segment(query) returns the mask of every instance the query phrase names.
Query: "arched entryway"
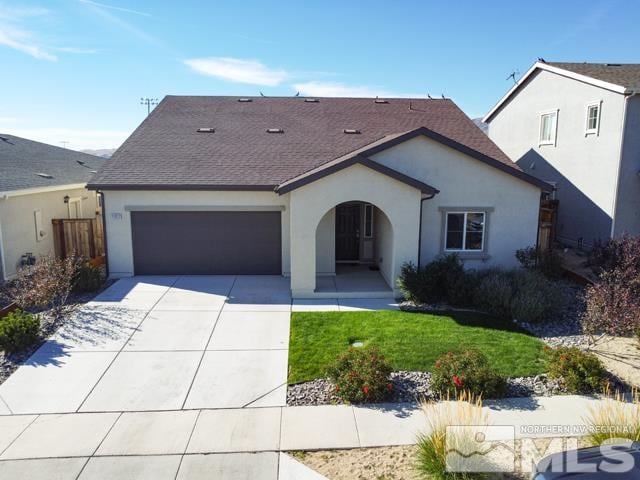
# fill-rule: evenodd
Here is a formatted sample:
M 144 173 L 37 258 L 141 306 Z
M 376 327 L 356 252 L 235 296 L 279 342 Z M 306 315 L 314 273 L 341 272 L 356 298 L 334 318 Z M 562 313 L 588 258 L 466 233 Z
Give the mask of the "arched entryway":
M 316 228 L 316 292 L 322 293 L 329 292 L 345 293 L 354 292 L 363 292 L 388 296 L 392 294 L 393 271 L 393 228 L 389 219 L 382 209 L 369 202 L 355 200 L 341 203 L 327 211 L 320 220 Z

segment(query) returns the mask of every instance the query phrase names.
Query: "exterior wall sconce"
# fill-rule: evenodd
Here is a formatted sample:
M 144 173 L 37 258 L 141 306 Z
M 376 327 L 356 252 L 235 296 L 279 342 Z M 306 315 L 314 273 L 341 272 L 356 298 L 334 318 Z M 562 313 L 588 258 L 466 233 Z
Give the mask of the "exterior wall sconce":
M 65 195 L 63 201 L 64 199 L 64 203 L 67 204 L 69 203 L 70 197 L 67 195 Z

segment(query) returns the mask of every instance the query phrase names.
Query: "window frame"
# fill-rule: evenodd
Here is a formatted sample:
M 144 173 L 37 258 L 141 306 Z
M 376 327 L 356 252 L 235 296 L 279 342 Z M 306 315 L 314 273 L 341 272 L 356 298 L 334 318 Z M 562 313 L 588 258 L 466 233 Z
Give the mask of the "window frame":
M 442 216 L 440 252 L 444 254 L 456 253 L 462 259 L 476 259 L 485 260 L 491 258 L 488 253 L 490 224 L 490 217 L 495 208 L 491 207 L 439 207 Z M 482 236 L 482 242 L 481 249 L 477 250 L 466 249 L 467 217 L 468 214 L 483 214 L 484 218 Z M 455 249 L 447 248 L 448 220 L 449 214 L 464 214 L 463 225 L 463 238 L 462 249 Z
M 363 238 L 368 239 L 373 238 L 374 234 L 374 213 L 373 204 L 364 204 L 363 227 Z M 367 235 L 367 216 L 370 215 L 369 223 L 370 231 Z M 368 214 L 367 211 L 371 212 Z
M 556 146 L 557 140 L 557 135 L 559 116 L 559 108 L 558 109 L 540 112 L 539 117 L 539 129 L 538 142 L 539 146 L 547 145 Z M 549 140 L 545 140 L 542 138 L 543 132 L 544 122 L 544 118 L 551 115 L 555 115 L 555 124 L 553 130 L 552 128 L 551 137 Z
M 79 219 L 83 218 L 83 206 L 82 197 L 70 197 L 67 202 L 68 216 L 69 219 Z M 76 213 L 80 216 L 74 217 L 72 215 L 72 204 L 77 205 Z
M 599 136 L 601 118 L 602 110 L 602 100 L 601 100 L 591 102 L 586 105 L 585 131 L 585 136 L 592 135 Z M 590 110 L 593 106 L 597 108 L 596 124 L 595 128 L 589 128 Z

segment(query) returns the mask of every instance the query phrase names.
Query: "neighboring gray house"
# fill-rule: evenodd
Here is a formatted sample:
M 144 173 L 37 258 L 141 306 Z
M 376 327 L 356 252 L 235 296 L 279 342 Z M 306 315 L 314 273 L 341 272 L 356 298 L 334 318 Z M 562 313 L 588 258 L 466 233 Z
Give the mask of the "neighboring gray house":
M 290 277 L 292 294 L 296 298 L 397 295 L 396 279 L 404 262 L 426 263 L 443 252 L 456 252 L 473 268 L 491 265 L 514 266 L 516 249 L 536 243 L 540 195 L 549 185 L 521 171 L 451 100 L 433 99 L 198 97 L 166 96 L 90 182 L 89 188 L 103 192 L 108 265 L 111 277 L 151 274 L 276 274 Z M 364 279 L 358 285 L 348 281 L 350 277 Z
M 30 253 L 36 257 L 54 253 L 52 218 L 94 218 L 99 207 L 96 193 L 85 188 L 86 184 L 96 171 L 106 161 L 102 158 L 6 134 L 0 134 L 0 282 L 14 276 L 21 264 L 23 255 Z
M 559 199 L 558 238 L 563 243 L 575 245 L 590 245 L 597 239 L 605 239 L 627 233 L 640 235 L 640 96 L 640 64 L 607 64 L 538 62 L 533 65 L 519 81 L 491 110 L 483 119 L 489 126 L 489 137 L 525 171 L 556 186 L 555 198 Z

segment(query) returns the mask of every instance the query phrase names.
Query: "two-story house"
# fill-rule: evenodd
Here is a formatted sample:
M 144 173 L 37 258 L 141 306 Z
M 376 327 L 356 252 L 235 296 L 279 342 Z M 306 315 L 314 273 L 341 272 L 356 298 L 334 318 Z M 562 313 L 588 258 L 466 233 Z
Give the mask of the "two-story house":
M 555 185 L 555 196 L 559 201 L 557 233 L 561 242 L 574 245 L 590 245 L 597 239 L 604 239 L 625 233 L 640 234 L 640 96 L 640 64 L 622 64 L 560 63 L 539 61 L 532 66 L 483 119 L 489 126 L 488 134 L 495 143 L 526 172 Z

